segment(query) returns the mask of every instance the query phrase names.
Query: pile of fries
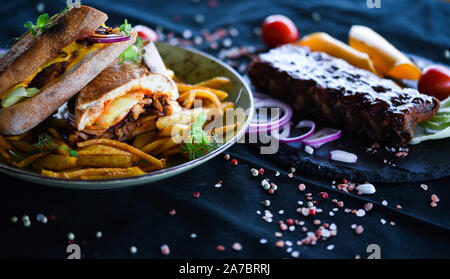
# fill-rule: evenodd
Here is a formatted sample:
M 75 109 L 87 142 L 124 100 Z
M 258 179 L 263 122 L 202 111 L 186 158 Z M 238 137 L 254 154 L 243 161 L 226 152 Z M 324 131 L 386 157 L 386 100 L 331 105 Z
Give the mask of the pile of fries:
M 32 169 L 46 176 L 58 178 L 86 180 L 120 178 L 143 175 L 149 172 L 166 168 L 172 156 L 183 156 L 185 160 L 192 159 L 205 155 L 226 141 L 234 135 L 240 124 L 237 120 L 231 125 L 223 125 L 224 114 L 234 113 L 234 103 L 223 101 L 228 97 L 228 93 L 219 89 L 231 83 L 230 79 L 223 77 L 216 77 L 193 85 L 183 83 L 174 77 L 177 84 L 180 95 L 177 100 L 180 109 L 167 116 L 158 118 L 148 117 L 148 126 L 155 129 L 138 135 L 127 143 L 109 139 L 92 138 L 82 141 L 74 140 L 74 128 L 65 120 L 51 117 L 32 130 L 24 134 L 16 136 L 0 136 L 0 160 L 12 166 L 23 169 Z M 222 125 L 215 125 L 213 129 L 205 130 L 206 125 L 221 118 Z M 216 136 L 224 136 L 225 141 L 215 142 Z M 201 99 L 201 106 L 196 105 Z

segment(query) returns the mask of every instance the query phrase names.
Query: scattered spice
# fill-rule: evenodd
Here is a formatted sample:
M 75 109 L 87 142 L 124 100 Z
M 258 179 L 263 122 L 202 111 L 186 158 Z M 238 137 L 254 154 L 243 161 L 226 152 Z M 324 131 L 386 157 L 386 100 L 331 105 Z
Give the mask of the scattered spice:
M 241 251 L 242 249 L 242 245 L 239 243 L 237 242 L 232 245 L 232 249 L 236 251 Z
M 373 204 L 371 203 L 366 203 L 364 206 L 364 210 L 369 211 L 373 208 Z
M 67 234 L 67 236 L 68 240 L 74 241 L 73 240 L 75 239 L 75 235 L 74 234 L 70 232 L 70 233 Z
M 254 168 L 253 167 L 250 171 L 252 176 L 256 177 L 256 175 L 257 177 L 259 173 L 258 170 L 257 170 Z
M 236 159 L 232 159 L 231 164 L 234 166 L 238 165 L 238 160 Z
M 222 252 L 226 250 L 225 246 L 221 245 L 217 245 L 216 247 L 217 251 Z
M 161 253 L 166 256 L 167 255 L 171 254 L 170 253 L 170 249 L 168 245 L 167 244 L 163 244 L 160 248 L 161 249 Z
M 302 183 L 300 185 L 299 183 L 298 189 L 301 191 L 305 191 L 306 187 L 306 185 Z

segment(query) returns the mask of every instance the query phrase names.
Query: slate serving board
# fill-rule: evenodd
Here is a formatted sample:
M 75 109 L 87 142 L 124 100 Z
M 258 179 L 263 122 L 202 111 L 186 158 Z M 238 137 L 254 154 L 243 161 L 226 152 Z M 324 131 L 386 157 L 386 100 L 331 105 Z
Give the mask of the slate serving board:
M 426 181 L 443 177 L 450 175 L 450 138 L 439 140 L 426 141 L 416 145 L 406 145 L 409 150 L 407 157 L 397 158 L 394 152 L 386 150 L 383 146 L 377 149 L 377 153 L 366 151 L 374 143 L 368 141 L 363 138 L 344 131 L 342 136 L 339 140 L 326 144 L 315 150 L 312 155 L 305 152 L 303 143 L 280 143 L 279 151 L 272 155 L 263 155 L 270 157 L 278 163 L 288 167 L 295 167 L 297 170 L 331 178 L 332 180 L 344 178 L 359 182 L 385 182 L 389 183 Z M 358 162 L 353 164 L 329 160 L 329 151 L 339 149 L 354 153 L 358 156 Z M 421 69 L 431 64 L 440 64 L 416 55 L 408 55 Z M 417 87 L 416 82 L 400 81 L 398 82 L 409 87 Z M 253 144 L 253 148 L 260 148 L 258 144 Z

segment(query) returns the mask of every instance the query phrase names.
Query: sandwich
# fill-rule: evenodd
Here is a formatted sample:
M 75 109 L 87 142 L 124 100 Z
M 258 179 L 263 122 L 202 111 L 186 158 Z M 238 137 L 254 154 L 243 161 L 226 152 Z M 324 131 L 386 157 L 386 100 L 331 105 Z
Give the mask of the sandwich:
M 131 30 L 125 34 L 122 30 L 109 28 L 104 25 L 107 15 L 102 12 L 90 7 L 80 5 L 71 7 L 50 18 L 45 14 L 48 21 L 45 25 L 39 25 L 40 16 L 37 22 L 38 28 L 33 25 L 29 32 L 25 33 L 0 60 L 0 98 L 1 102 L 0 115 L 0 133 L 4 135 L 16 135 L 24 133 L 36 126 L 48 117 L 90 82 L 97 75 L 109 65 L 136 40 L 136 32 Z
M 181 109 L 176 101 L 178 94 L 177 86 L 170 76 L 154 44 L 150 42 L 142 50 L 143 56 L 138 62 L 126 61 L 121 63 L 117 60 L 104 70 L 82 89 L 76 98 L 73 123 L 78 131 L 91 138 L 103 138 L 116 139 L 122 141 L 130 139 L 138 135 L 155 129 L 156 120 L 160 117 L 168 115 Z

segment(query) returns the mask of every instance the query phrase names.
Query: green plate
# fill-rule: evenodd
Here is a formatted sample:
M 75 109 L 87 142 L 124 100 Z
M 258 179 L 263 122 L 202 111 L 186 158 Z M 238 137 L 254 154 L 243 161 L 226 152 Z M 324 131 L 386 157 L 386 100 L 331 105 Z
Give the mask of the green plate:
M 235 108 L 242 108 L 247 112 L 245 124 L 241 126 L 234 136 L 217 149 L 206 155 L 200 158 L 161 170 L 152 172 L 145 175 L 134 177 L 117 179 L 99 180 L 71 180 L 67 179 L 46 177 L 34 172 L 16 168 L 0 163 L 0 172 L 27 181 L 52 186 L 68 188 L 91 189 L 110 189 L 143 184 L 157 181 L 182 173 L 198 166 L 206 162 L 224 151 L 235 143 L 239 138 L 243 136 L 249 124 L 253 114 L 253 98 L 249 88 L 241 76 L 227 64 L 209 55 L 194 49 L 186 49 L 162 43 L 157 43 L 157 47 L 167 67 L 173 70 L 178 78 L 186 82 L 191 84 L 217 76 L 224 76 L 231 79 L 232 84 L 227 90 L 229 97 L 224 101 L 230 101 L 235 103 Z

